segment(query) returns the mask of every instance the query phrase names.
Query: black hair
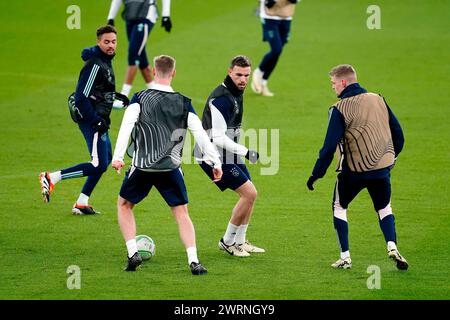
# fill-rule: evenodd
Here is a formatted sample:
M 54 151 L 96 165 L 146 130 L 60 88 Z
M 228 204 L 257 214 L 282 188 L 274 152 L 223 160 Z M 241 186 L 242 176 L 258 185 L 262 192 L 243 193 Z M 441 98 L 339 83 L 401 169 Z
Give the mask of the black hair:
M 233 68 L 234 66 L 243 67 L 251 67 L 251 62 L 248 57 L 247 57 L 243 55 L 239 55 L 235 57 L 234 57 L 231 62 L 230 64 L 230 68 Z
M 103 34 L 109 33 L 113 33 L 117 34 L 117 30 L 113 26 L 109 25 L 104 25 L 106 26 L 99 27 L 96 32 L 97 38 L 98 39 L 100 39 Z

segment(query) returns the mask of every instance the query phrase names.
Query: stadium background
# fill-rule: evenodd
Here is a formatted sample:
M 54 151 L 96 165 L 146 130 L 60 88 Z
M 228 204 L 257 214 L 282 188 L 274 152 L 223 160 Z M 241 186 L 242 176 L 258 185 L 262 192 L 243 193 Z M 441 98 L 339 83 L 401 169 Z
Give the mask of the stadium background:
M 190 212 L 196 228 L 200 258 L 210 271 L 206 277 L 192 277 L 187 266 L 184 250 L 179 240 L 176 226 L 166 205 L 155 190 L 135 211 L 139 233 L 149 234 L 156 242 L 156 257 L 135 273 L 123 273 L 126 252 L 116 220 L 116 197 L 123 177 L 108 169 L 90 200 L 103 214 L 96 216 L 72 216 L 70 210 L 83 182 L 79 178 L 57 185 L 50 205 L 42 204 L 37 176 L 40 171 L 57 169 L 86 160 L 88 156 L 83 138 L 69 116 L 66 105 L 67 96 L 74 90 L 82 62 L 79 55 L 83 48 L 94 44 L 96 28 L 106 22 L 110 1 L 26 1 L 0 2 L 0 126 L 1 130 L 0 205 L 0 299 L 449 299 L 449 162 L 449 130 L 447 122 L 450 116 L 449 79 L 450 25 L 448 1 L 364 1 L 304 0 L 299 4 L 292 26 L 291 38 L 271 79 L 270 85 L 276 96 L 270 99 L 257 96 L 248 89 L 245 95 L 244 128 L 280 129 L 280 166 L 277 176 L 260 176 L 260 165 L 250 165 L 250 171 L 259 194 L 249 232 L 249 239 L 266 248 L 267 253 L 244 259 L 233 258 L 218 250 L 217 243 L 226 225 L 236 196 L 230 192 L 221 193 L 211 184 L 197 165 L 184 165 L 190 201 Z M 406 138 L 406 145 L 393 172 L 393 204 L 400 250 L 410 263 L 408 272 L 399 272 L 387 257 L 381 232 L 367 193 L 363 192 L 349 208 L 350 243 L 354 265 L 350 271 L 334 270 L 329 265 L 338 258 L 336 239 L 332 224 L 330 204 L 335 177 L 332 167 L 311 194 L 305 186 L 325 134 L 328 108 L 335 100 L 327 75 L 330 68 L 338 63 L 351 63 L 356 67 L 361 84 L 369 90 L 383 94 L 401 122 Z M 172 0 L 172 31 L 169 35 L 157 24 L 151 34 L 147 50 L 150 57 L 165 53 L 177 58 L 177 75 L 172 86 L 193 99 L 194 106 L 201 115 L 205 98 L 224 77 L 229 60 L 236 54 L 246 54 L 257 64 L 268 46 L 261 41 L 261 26 L 255 14 L 257 1 Z M 114 66 L 119 90 L 125 73 L 127 43 L 122 19 L 118 18 L 119 41 Z M 366 7 L 375 3 L 381 7 L 381 30 L 368 30 Z M 81 8 L 81 30 L 68 30 L 66 8 L 73 3 Z M 81 290 L 67 290 L 67 269 L 72 264 L 81 268 Z M 380 266 L 381 290 L 368 290 L 369 265 Z M 113 111 L 110 135 L 114 145 L 122 115 L 122 111 Z M 133 90 L 144 87 L 138 77 Z

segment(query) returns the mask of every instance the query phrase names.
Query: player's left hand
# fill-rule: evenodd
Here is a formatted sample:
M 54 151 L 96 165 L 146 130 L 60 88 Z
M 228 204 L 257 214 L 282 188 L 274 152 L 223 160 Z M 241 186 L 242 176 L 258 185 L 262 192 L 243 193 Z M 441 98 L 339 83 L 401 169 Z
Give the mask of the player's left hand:
M 248 150 L 247 155 L 246 153 L 245 158 L 249 160 L 252 163 L 256 163 L 259 158 L 259 153 L 256 151 L 252 150 Z
M 95 130 L 101 135 L 107 131 L 108 131 L 109 127 L 105 119 L 101 118 L 99 121 L 95 122 L 92 126 L 94 130 Z
M 112 162 L 112 166 L 116 171 L 119 175 L 120 173 L 122 168 L 124 167 L 125 163 L 123 161 L 119 160 L 115 160 L 113 161 Z
M 220 181 L 221 177 L 222 177 L 223 173 L 221 168 L 213 168 L 213 175 L 214 177 L 213 182 L 216 182 Z
M 164 27 L 166 31 L 170 33 L 172 26 L 172 25 L 170 17 L 162 17 L 162 21 L 161 26 Z
M 307 186 L 309 190 L 313 191 L 314 189 L 313 185 L 314 183 L 317 179 L 318 178 L 316 178 L 312 175 L 311 175 L 308 180 L 307 182 Z
M 123 94 L 119 93 L 120 92 L 115 92 L 114 95 L 115 100 L 121 101 L 123 106 L 123 107 L 127 107 L 128 106 L 130 101 L 129 101 L 128 97 Z

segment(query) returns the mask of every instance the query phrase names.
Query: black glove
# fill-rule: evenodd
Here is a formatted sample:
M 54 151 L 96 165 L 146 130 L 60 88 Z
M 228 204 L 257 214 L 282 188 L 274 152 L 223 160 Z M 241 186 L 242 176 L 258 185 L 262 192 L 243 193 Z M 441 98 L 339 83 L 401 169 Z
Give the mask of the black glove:
M 128 106 L 130 101 L 129 101 L 128 97 L 120 93 L 116 92 L 114 94 L 114 98 L 117 100 L 121 101 L 124 107 L 127 107 Z
M 295 4 L 299 1 L 297 0 L 287 0 L 290 2 L 294 4 Z
M 308 180 L 307 182 L 307 186 L 309 190 L 313 191 L 314 189 L 313 185 L 314 183 L 317 179 L 317 178 L 311 175 Z
M 249 160 L 252 163 L 256 163 L 259 158 L 259 155 L 257 151 L 248 150 L 247 155 L 246 153 L 245 158 Z
M 92 126 L 99 134 L 103 134 L 104 133 L 109 129 L 109 125 L 107 123 L 105 119 L 100 119 L 100 120 L 95 122 Z
M 270 9 L 271 8 L 276 4 L 276 1 L 274 0 L 265 0 L 265 6 Z
M 108 19 L 107 24 L 108 25 L 114 26 L 114 19 Z
M 172 25 L 170 17 L 162 17 L 162 21 L 161 26 L 165 28 L 166 31 L 169 32 L 171 31 Z

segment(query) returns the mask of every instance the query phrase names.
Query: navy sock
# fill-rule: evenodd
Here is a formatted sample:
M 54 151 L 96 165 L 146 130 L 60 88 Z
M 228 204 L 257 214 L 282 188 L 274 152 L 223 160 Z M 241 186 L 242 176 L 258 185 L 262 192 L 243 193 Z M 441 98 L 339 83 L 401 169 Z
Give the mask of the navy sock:
M 338 236 L 339 242 L 339 244 L 341 248 L 341 252 L 345 252 L 349 250 L 348 235 L 348 222 L 335 217 L 333 217 L 334 225 L 335 228 Z
M 380 220 L 379 221 L 380 227 L 383 233 L 386 242 L 391 241 L 396 242 L 395 222 L 395 218 L 391 213 Z

